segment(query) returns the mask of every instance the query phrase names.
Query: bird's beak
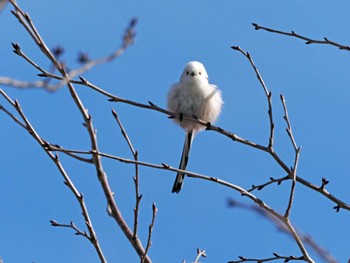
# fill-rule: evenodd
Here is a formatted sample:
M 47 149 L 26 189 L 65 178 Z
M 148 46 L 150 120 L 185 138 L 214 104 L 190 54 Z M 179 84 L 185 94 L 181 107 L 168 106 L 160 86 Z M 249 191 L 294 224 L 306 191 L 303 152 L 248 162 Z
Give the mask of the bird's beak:
M 191 76 L 195 76 L 196 75 L 195 72 L 191 72 Z

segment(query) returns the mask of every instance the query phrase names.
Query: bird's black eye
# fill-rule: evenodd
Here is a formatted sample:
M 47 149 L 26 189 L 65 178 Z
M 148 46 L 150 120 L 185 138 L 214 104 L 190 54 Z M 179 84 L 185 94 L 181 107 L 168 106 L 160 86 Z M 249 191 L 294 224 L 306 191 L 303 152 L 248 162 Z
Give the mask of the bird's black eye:
M 189 75 L 189 72 L 187 70 L 186 75 Z
M 201 75 L 201 72 L 199 72 L 199 75 Z

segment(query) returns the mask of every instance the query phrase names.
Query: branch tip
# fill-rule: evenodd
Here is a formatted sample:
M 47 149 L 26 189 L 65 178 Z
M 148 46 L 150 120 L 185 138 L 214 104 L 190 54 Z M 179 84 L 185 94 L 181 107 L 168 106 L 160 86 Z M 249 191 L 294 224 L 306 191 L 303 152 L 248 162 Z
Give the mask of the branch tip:
M 337 213 L 339 212 L 341 207 L 339 206 L 341 205 L 337 205 L 332 208 L 335 209 Z
M 54 220 L 50 220 L 51 227 L 52 226 L 59 226 L 59 223 Z
M 118 116 L 117 112 L 113 109 L 110 111 L 112 111 L 112 115 L 116 118 L 118 118 Z
M 48 77 L 46 73 L 38 73 L 37 76 L 42 77 Z
M 79 77 L 79 78 L 83 84 L 87 84 L 88 82 L 86 79 L 80 76 Z

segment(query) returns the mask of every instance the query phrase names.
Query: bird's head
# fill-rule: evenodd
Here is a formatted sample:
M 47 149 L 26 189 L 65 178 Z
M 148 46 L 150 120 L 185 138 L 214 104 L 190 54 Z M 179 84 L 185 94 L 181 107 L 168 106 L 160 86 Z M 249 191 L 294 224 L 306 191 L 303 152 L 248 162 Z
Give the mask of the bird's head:
M 204 81 L 208 82 L 208 75 L 203 64 L 199 62 L 195 61 L 190 61 L 192 62 L 187 63 L 183 72 L 181 76 L 180 81 L 191 82 L 200 81 Z

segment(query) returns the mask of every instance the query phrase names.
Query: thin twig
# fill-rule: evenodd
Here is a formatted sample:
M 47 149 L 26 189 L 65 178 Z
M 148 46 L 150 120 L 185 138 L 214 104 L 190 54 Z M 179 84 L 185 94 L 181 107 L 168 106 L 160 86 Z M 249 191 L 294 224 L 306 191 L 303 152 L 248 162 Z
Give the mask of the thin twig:
M 135 33 L 135 28 L 137 23 L 137 19 L 136 18 L 132 18 L 129 23 L 127 28 L 126 28 L 124 36 L 122 40 L 122 42 L 119 48 L 112 53 L 103 57 L 97 58 L 92 60 L 88 59 L 84 65 L 80 67 L 73 70 L 70 70 L 67 74 L 67 78 L 70 79 L 74 78 L 76 76 L 81 75 L 92 69 L 94 67 L 98 65 L 105 64 L 113 61 L 121 56 L 129 47 L 131 45 L 134 43 Z M 63 82 L 61 81 L 54 86 L 54 90 L 55 90 L 59 89 L 62 85 L 66 85 L 65 84 L 64 80 Z
M 254 62 L 251 57 L 250 53 L 244 51 L 238 46 L 234 46 L 231 48 L 240 52 L 248 59 L 254 70 L 265 92 L 267 98 L 268 104 L 268 112 L 270 123 L 270 135 L 269 139 L 268 152 L 278 163 L 281 162 L 285 167 L 285 164 L 276 153 L 273 148 L 274 132 L 274 126 L 272 108 L 272 102 L 271 98 L 272 94 L 267 88 Z M 282 220 L 292 235 L 303 255 L 303 259 L 309 262 L 313 262 L 298 235 L 293 227 L 290 222 L 288 216 L 281 218 L 279 216 L 276 212 L 276 216 Z M 290 201 L 287 209 L 286 214 L 290 215 L 289 214 L 291 207 L 294 194 L 296 175 L 296 171 L 291 171 L 288 167 L 286 170 L 289 175 L 292 174 L 293 181 L 292 185 Z M 296 166 L 297 164 L 299 154 L 298 152 L 295 164 Z
M 110 187 L 106 174 L 103 169 L 102 162 L 101 164 L 100 156 L 93 154 L 93 160 L 98 178 L 100 182 L 110 208 L 111 214 L 139 256 L 144 255 L 144 249 L 139 239 L 134 239 L 133 233 L 123 218 L 114 198 L 113 192 Z M 15 7 L 16 11 L 13 12 L 18 20 L 25 28 L 43 53 L 47 57 L 60 73 L 65 81 L 68 79 L 68 75 L 63 67 L 55 57 L 45 43 L 39 34 L 29 16 L 21 10 L 14 0 L 10 0 L 10 3 Z M 82 116 L 90 138 L 92 152 L 98 152 L 98 147 L 96 135 L 96 132 L 92 123 L 92 119 L 84 106 L 71 82 L 68 82 L 67 85 L 72 98 L 74 101 Z M 145 261 L 145 263 L 150 263 L 151 261 L 147 255 Z
M 112 110 L 112 114 L 115 119 L 117 122 L 122 134 L 126 141 L 131 151 L 134 156 L 136 155 L 136 152 L 126 131 L 121 122 L 117 113 L 113 108 Z
M 287 208 L 284 215 L 286 219 L 288 219 L 290 215 L 291 210 L 294 197 L 296 181 L 296 173 L 300 154 L 301 148 L 302 147 L 298 147 L 295 141 L 288 113 L 287 108 L 286 102 L 284 96 L 281 94 L 280 96 L 284 111 L 284 119 L 286 122 L 287 126 L 286 130 L 289 137 L 291 141 L 295 151 L 295 156 L 294 165 L 292 169 L 292 173 L 291 177 L 292 181 L 290 193 L 290 195 Z
M 26 127 L 24 123 L 22 122 L 15 116 L 3 106 L 0 103 L 0 110 L 4 111 L 15 123 L 19 124 L 22 128 L 26 129 Z M 2 93 L 3 97 L 4 95 L 7 96 L 6 93 L 5 95 L 1 89 L 0 92 Z
M 73 98 L 83 117 L 90 136 L 92 150 L 88 152 L 92 155 L 98 176 L 112 211 L 112 215 L 115 219 L 133 245 L 138 254 L 143 251 L 143 249 L 138 239 L 133 243 L 130 237 L 134 237 L 122 217 L 117 207 L 108 183 L 107 177 L 102 168 L 101 158 L 97 145 L 96 133 L 92 124 L 91 117 L 87 112 L 74 88 L 70 79 L 62 66 L 54 57 L 48 49 L 35 28 L 31 20 L 27 14 L 21 13 L 15 5 L 13 0 L 10 1 L 16 8 L 17 14 L 16 16 L 28 31 L 46 56 L 50 59 L 62 75 L 62 79 L 66 82 Z M 192 174 L 188 173 L 189 177 L 199 178 L 212 181 L 230 187 L 239 192 L 243 195 L 248 197 L 265 210 L 283 221 L 295 240 L 300 249 L 303 254 L 303 259 L 309 262 L 313 262 L 307 253 L 302 242 L 287 218 L 283 217 L 265 204 L 264 202 L 245 190 L 239 187 L 216 178 Z M 232 133 L 227 133 L 232 140 L 241 140 L 240 142 L 267 152 L 272 156 L 289 175 L 292 173 L 291 171 L 273 150 L 274 129 L 274 125 L 272 117 L 272 112 L 271 93 L 266 88 L 251 58 L 249 53 L 245 52 L 246 55 L 254 68 L 259 80 L 263 86 L 266 94 L 269 105 L 270 133 L 268 148 L 240 138 Z M 225 130 L 199 120 L 197 121 L 206 126 L 208 131 L 217 129 L 216 131 L 224 134 Z M 122 102 L 141 107 L 142 104 L 119 98 L 111 97 L 114 102 Z M 149 103 L 149 109 L 161 111 L 163 110 L 152 103 Z M 147 257 L 147 253 L 150 242 L 148 242 L 144 255 L 146 259 L 145 262 L 148 262 Z M 81 78 L 82 85 L 88 86 L 86 81 Z M 294 172 L 294 182 L 299 179 Z M 98 88 L 101 93 L 105 95 L 108 93 Z M 177 117 L 172 113 L 168 114 L 173 117 Z M 139 163 L 136 159 L 133 163 Z M 324 187 L 319 190 L 325 191 Z M 298 164 L 296 160 L 295 167 Z M 149 236 L 151 236 L 151 230 Z
M 291 234 L 286 228 L 283 222 L 282 222 L 277 218 L 273 216 L 254 204 L 252 205 L 248 205 L 244 203 L 231 198 L 229 200 L 228 198 L 228 203 L 229 207 L 236 208 L 244 209 L 250 211 L 251 211 L 267 219 L 274 224 L 277 229 L 283 233 L 289 235 L 287 236 L 291 236 Z M 326 262 L 331 263 L 336 263 L 337 261 L 332 255 L 323 248 L 318 245 L 313 239 L 311 236 L 303 234 L 302 232 L 298 231 L 298 234 L 303 242 L 309 247 L 313 249 L 314 253 L 315 253 Z
M 268 105 L 268 113 L 270 125 L 270 132 L 268 148 L 271 149 L 273 148 L 274 134 L 274 125 L 272 109 L 272 95 L 271 91 L 268 90 L 251 56 L 249 52 L 246 52 L 243 50 L 238 46 L 232 46 L 231 48 L 240 52 L 248 59 L 255 72 L 258 79 L 263 88 L 265 94 L 267 99 Z
M 293 31 L 289 32 L 282 31 L 269 28 L 261 26 L 255 23 L 252 23 L 252 24 L 256 30 L 264 30 L 270 32 L 293 37 L 301 39 L 307 42 L 304 43 L 307 44 L 324 44 L 334 46 L 342 50 L 350 51 L 350 46 L 345 45 L 332 41 L 325 37 L 324 36 L 323 40 L 317 40 L 306 37 L 298 34 Z
M 42 139 L 35 130 L 23 112 L 20 105 L 16 100 L 14 101 L 0 88 L 0 94 L 12 105 L 22 118 L 24 125 L 20 122 L 16 122 L 22 127 L 26 129 L 29 133 L 39 144 L 46 153 L 55 164 L 58 169 L 65 180 L 64 182 L 69 188 L 72 192 L 79 203 L 86 226 L 89 232 L 89 240 L 93 245 L 102 263 L 103 262 L 107 262 L 105 258 L 99 243 L 91 220 L 82 194 L 78 191 L 74 184 L 71 180 L 69 176 L 66 172 L 59 159 L 58 154 L 54 155 L 47 149 L 47 142 Z
M 17 88 L 24 89 L 42 88 L 48 91 L 54 91 L 56 86 L 50 85 L 45 81 L 40 80 L 36 81 L 23 81 L 12 78 L 6 77 L 0 77 L 0 84 Z
M 152 220 L 150 225 L 149 226 L 149 231 L 147 243 L 144 256 L 141 259 L 141 263 L 144 263 L 147 256 L 147 254 L 152 244 L 151 239 L 153 231 L 156 215 L 158 211 L 158 208 L 157 208 L 155 203 L 153 203 L 152 208 L 153 213 L 152 214 Z
M 183 115 L 183 119 L 191 121 L 202 125 L 206 127 L 206 130 L 210 130 L 221 134 L 236 142 L 252 147 L 265 152 L 269 153 L 272 157 L 288 175 L 293 174 L 289 167 L 285 164 L 277 154 L 268 147 L 262 145 L 248 140 L 241 137 L 234 133 L 196 118 L 192 116 L 187 116 Z M 80 80 L 68 80 L 74 84 L 83 85 L 88 87 L 109 98 L 110 101 L 123 103 L 137 107 L 159 112 L 167 115 L 173 118 L 180 118 L 177 114 L 160 107 L 151 102 L 145 104 L 116 96 L 106 91 L 91 83 L 87 80 L 81 77 L 80 76 Z M 350 211 L 350 205 L 331 194 L 325 189 L 321 189 L 317 186 L 306 180 L 300 177 L 296 176 L 296 181 L 307 187 L 320 193 L 332 201 L 337 204 L 337 207 Z M 56 78 L 60 78 L 61 77 L 53 76 Z
M 135 239 L 137 237 L 138 225 L 139 207 L 142 196 L 139 192 L 139 168 L 138 163 L 135 163 L 135 176 L 133 177 L 135 188 L 135 199 L 136 201 L 134 211 L 134 220 L 133 235 Z M 125 139 L 136 162 L 138 161 L 138 153 L 134 148 L 129 137 L 118 116 L 118 115 L 114 109 L 113 108 L 112 113 L 118 124 L 122 134 Z
M 93 59 L 87 59 L 82 66 L 67 72 L 67 78 L 70 79 L 87 72 L 93 68 L 99 65 L 108 63 L 113 61 L 119 57 L 134 43 L 135 33 L 135 29 L 137 22 L 137 18 L 132 18 L 129 23 L 127 27 L 123 38 L 120 47 L 116 50 L 110 54 L 99 58 Z M 46 81 L 35 81 L 33 82 L 17 80 L 12 78 L 4 77 L 0 77 L 0 84 L 14 87 L 23 89 L 32 88 L 42 88 L 48 91 L 56 91 L 64 85 L 66 85 L 66 80 L 61 79 L 55 84 L 51 84 Z M 43 73 L 47 71 L 43 69 L 32 64 L 32 61 L 27 61 Z M 25 13 L 21 12 L 14 12 L 15 17 Z M 38 40 L 38 34 L 32 33 L 34 38 Z M 54 73 L 54 71 L 52 70 L 47 72 Z M 30 30 L 30 27 L 25 27 L 29 30 Z
M 206 251 L 204 250 L 200 250 L 202 249 L 197 248 L 197 255 L 195 259 L 194 263 L 199 263 L 199 259 L 202 257 L 206 257 Z
M 273 150 L 272 148 L 261 145 L 242 138 L 235 134 L 224 129 L 201 120 L 190 116 L 183 116 L 183 119 L 189 120 L 200 124 L 206 127 L 207 130 L 211 130 L 219 133 L 233 140 L 243 144 L 266 152 L 270 154 L 275 161 L 280 165 L 282 169 L 290 175 L 293 173 L 290 169 Z M 138 107 L 156 111 L 163 113 L 174 118 L 180 117 L 176 114 L 160 107 L 151 102 L 149 104 L 145 104 L 133 101 L 119 97 L 107 92 L 83 78 L 81 76 L 79 80 L 65 80 L 68 82 L 80 85 L 86 86 L 108 97 L 111 101 L 123 103 Z M 350 211 L 350 205 L 342 201 L 338 198 L 331 194 L 325 189 L 319 189 L 319 187 L 304 179 L 300 177 L 296 176 L 296 181 L 302 184 L 307 187 L 312 189 L 320 193 L 338 205 L 334 207 L 338 212 L 340 207 Z M 44 73 L 45 76 L 63 80 L 63 78 L 52 74 L 48 72 Z M 273 126 L 270 121 L 270 131 L 272 131 Z
M 295 152 L 295 159 L 293 169 L 292 177 L 292 181 L 290 193 L 288 204 L 287 208 L 285 212 L 285 218 L 289 218 L 290 212 L 291 210 L 294 197 L 296 181 L 296 172 L 298 164 L 300 153 L 300 148 L 301 150 L 300 146 Z
M 287 126 L 286 131 L 291 141 L 295 151 L 297 151 L 298 147 L 294 138 L 293 131 L 292 133 L 292 128 L 290 122 L 287 108 L 285 99 L 283 95 L 281 93 L 280 97 L 282 104 L 284 112 L 284 116 L 283 117 L 286 122 Z
M 82 231 L 77 227 L 76 226 L 72 220 L 70 223 L 71 224 L 63 224 L 56 222 L 58 221 L 52 220 L 50 222 L 52 226 L 57 227 L 61 227 L 70 228 L 76 231 L 75 235 L 80 235 L 88 239 L 89 240 L 91 239 L 89 235 L 88 235 L 86 231 Z
M 249 189 L 247 191 L 251 192 L 255 190 L 261 191 L 259 190 L 261 190 L 267 186 L 271 184 L 277 183 L 277 185 L 280 185 L 283 181 L 290 180 L 290 176 L 288 175 L 281 178 L 277 178 L 269 177 L 270 181 L 267 182 L 262 184 L 256 185 L 251 185 L 253 186 Z
M 283 222 L 292 235 L 303 254 L 307 262 L 313 262 L 306 251 L 302 242 L 298 236 L 290 222 L 286 218 L 275 211 L 267 205 L 260 199 L 256 197 L 249 192 L 242 188 L 238 186 L 228 182 L 215 177 L 206 176 L 201 174 L 195 173 L 174 168 L 166 164 L 158 165 L 137 161 L 118 157 L 107 154 L 99 153 L 94 153 L 94 154 L 108 158 L 114 159 L 122 162 L 129 163 L 137 163 L 144 166 L 160 169 L 168 170 L 178 172 L 186 172 L 187 176 L 192 178 L 196 178 L 209 181 L 223 185 L 237 191 L 242 195 L 247 197 L 257 204 L 260 207 Z M 91 154 L 91 152 L 85 152 L 81 151 L 75 153 L 86 154 Z
M 288 228 L 302 252 L 307 262 L 313 262 L 309 257 L 300 239 L 296 233 L 293 227 L 289 222 L 290 221 L 285 221 L 284 217 L 265 204 L 261 199 L 259 199 L 247 191 L 240 187 L 225 181 L 218 178 L 206 176 L 199 174 L 189 172 L 185 171 L 188 177 L 197 178 L 214 182 L 225 186 L 231 188 L 236 191 L 249 198 L 267 212 L 278 218 L 285 223 L 286 227 Z M 93 156 L 102 156 L 107 157 L 125 162 L 132 163 L 136 163 L 136 160 L 126 160 L 122 158 L 117 157 L 92 151 L 84 153 L 87 154 L 93 154 Z M 155 168 L 184 172 L 183 170 L 176 169 L 164 164 L 162 165 L 146 164 L 148 163 L 137 162 L 138 164 L 147 166 Z M 85 154 L 81 151 L 79 152 L 73 152 L 76 153 Z M 62 148 L 57 148 L 58 151 L 62 151 Z M 147 259 L 147 255 L 145 254 L 145 255 Z
M 139 161 L 135 162 L 135 160 L 132 160 L 115 156 L 105 153 L 97 152 L 94 154 L 97 154 L 103 157 L 116 160 L 125 163 L 134 164 L 136 163 L 140 165 L 158 169 L 170 170 L 170 171 L 186 173 L 187 174 L 188 173 L 187 169 L 186 171 L 174 168 L 167 164 L 158 165 Z M 331 200 L 335 203 L 341 208 L 350 211 L 350 205 L 342 201 L 331 194 L 324 188 L 315 185 L 297 176 L 296 181 L 301 183 L 307 187 L 311 188 L 316 191 L 322 194 Z M 70 151 L 74 153 L 81 154 L 89 154 L 93 153 L 90 151 L 70 150 L 58 149 L 54 149 L 57 151 Z M 285 178 L 281 178 L 282 182 Z
M 293 256 L 282 256 L 276 253 L 273 253 L 274 257 L 260 259 L 252 258 L 248 258 L 241 256 L 239 256 L 239 260 L 235 260 L 227 262 L 229 263 L 233 263 L 250 262 L 258 262 L 256 263 L 268 262 L 278 260 L 284 260 L 284 262 L 297 261 L 304 261 L 304 257 L 303 256 L 299 257 Z

